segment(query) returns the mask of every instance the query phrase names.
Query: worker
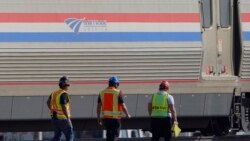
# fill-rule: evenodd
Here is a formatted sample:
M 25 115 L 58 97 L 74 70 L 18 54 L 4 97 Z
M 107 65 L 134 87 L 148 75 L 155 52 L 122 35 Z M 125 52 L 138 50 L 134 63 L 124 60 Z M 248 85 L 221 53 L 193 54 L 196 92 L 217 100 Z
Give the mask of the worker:
M 109 78 L 109 85 L 106 89 L 102 90 L 99 94 L 98 100 L 97 111 L 97 116 L 98 124 L 102 125 L 103 123 L 105 127 L 107 132 L 106 133 L 106 141 L 117 141 L 119 137 L 120 127 L 121 129 L 121 123 L 122 111 L 125 113 L 127 118 L 129 118 L 131 117 L 124 102 L 123 97 L 122 91 L 117 89 L 119 86 L 119 80 L 117 76 L 113 76 Z M 102 118 L 100 115 L 101 111 L 102 113 Z
M 54 130 L 54 137 L 50 140 L 53 141 L 59 141 L 62 135 L 63 132 L 67 141 L 73 141 L 73 128 L 72 123 L 70 117 L 70 98 L 68 92 L 67 94 L 67 89 L 68 91 L 70 85 L 69 83 L 69 79 L 65 76 L 64 76 L 60 78 L 59 83 L 59 89 L 53 92 L 52 92 L 47 101 L 47 105 L 49 109 L 51 112 L 52 123 Z
M 170 85 L 168 81 L 162 81 L 159 86 L 159 90 L 158 92 L 153 94 L 148 105 L 148 112 L 151 117 L 151 124 L 150 122 L 151 127 L 152 137 L 151 141 L 160 141 L 158 140 L 162 137 L 164 137 L 165 141 L 170 141 L 172 136 L 171 133 L 172 122 L 173 120 L 174 124 L 178 124 L 177 119 L 176 111 L 175 109 L 174 100 L 173 96 L 168 93 Z

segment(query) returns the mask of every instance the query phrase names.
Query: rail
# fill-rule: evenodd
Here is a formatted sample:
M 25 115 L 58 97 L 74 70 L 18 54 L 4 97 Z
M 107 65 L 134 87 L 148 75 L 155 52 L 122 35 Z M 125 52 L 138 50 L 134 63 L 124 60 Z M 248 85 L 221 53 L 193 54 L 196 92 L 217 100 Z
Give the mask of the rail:
M 216 137 L 180 137 L 172 139 L 172 141 L 249 141 L 250 139 L 250 135 L 241 135 L 239 136 L 232 136 Z M 122 138 L 120 139 L 118 140 L 120 141 L 150 141 L 150 138 Z M 74 141 L 105 141 L 105 139 L 77 139 Z M 163 139 L 161 140 L 163 141 Z

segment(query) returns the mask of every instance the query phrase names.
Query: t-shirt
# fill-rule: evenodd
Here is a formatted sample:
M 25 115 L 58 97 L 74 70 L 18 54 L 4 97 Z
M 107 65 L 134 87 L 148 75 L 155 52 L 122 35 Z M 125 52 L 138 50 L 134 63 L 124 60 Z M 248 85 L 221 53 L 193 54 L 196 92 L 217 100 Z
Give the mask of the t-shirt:
M 63 93 L 60 98 L 60 104 L 63 105 L 67 104 L 69 101 L 69 95 L 67 93 Z
M 123 94 L 121 90 L 118 97 L 118 104 L 123 104 L 124 102 L 123 98 Z M 101 99 L 99 94 L 98 99 L 98 103 L 101 103 Z

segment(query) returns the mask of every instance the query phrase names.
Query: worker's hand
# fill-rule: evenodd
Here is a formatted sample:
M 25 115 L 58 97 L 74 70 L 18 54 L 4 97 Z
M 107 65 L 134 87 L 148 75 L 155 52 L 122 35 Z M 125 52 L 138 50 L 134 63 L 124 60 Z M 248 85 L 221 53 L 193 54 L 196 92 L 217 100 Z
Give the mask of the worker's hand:
M 102 126 L 103 122 L 102 124 L 102 119 L 101 118 L 97 118 L 97 120 L 98 124 Z
M 67 119 L 69 126 L 73 127 L 72 123 L 70 118 Z
M 173 123 L 178 125 L 179 124 L 178 121 L 173 121 L 175 122 Z
M 126 118 L 130 119 L 128 118 L 131 118 L 131 115 L 129 114 L 127 114 L 126 117 Z

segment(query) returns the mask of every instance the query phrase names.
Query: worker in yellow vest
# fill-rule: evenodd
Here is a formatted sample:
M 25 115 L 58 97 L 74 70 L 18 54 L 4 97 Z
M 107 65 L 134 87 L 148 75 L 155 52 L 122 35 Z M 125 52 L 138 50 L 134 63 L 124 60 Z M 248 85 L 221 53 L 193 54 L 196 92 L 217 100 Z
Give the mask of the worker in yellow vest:
M 97 116 L 98 124 L 102 125 L 104 122 L 104 125 L 106 129 L 106 141 L 117 141 L 119 136 L 119 132 L 121 127 L 121 123 L 122 111 L 125 113 L 127 118 L 129 118 L 131 117 L 124 102 L 123 97 L 122 91 L 117 89 L 119 85 L 119 81 L 118 77 L 114 76 L 111 76 L 109 80 L 109 86 L 105 89 L 103 90 L 99 93 L 97 111 Z M 102 111 L 102 119 L 100 115 Z
M 60 78 L 59 83 L 59 89 L 53 92 L 52 92 L 47 101 L 47 105 L 49 109 L 51 112 L 52 123 L 54 130 L 54 136 L 52 140 L 50 141 L 59 141 L 61 138 L 63 132 L 67 141 L 73 141 L 73 128 L 72 123 L 70 117 L 70 98 L 68 93 L 67 92 L 68 89 L 70 85 L 69 83 L 69 79 L 65 76 L 64 76 Z
M 174 100 L 173 96 L 168 93 L 169 89 L 170 86 L 168 81 L 162 81 L 159 86 L 159 90 L 158 92 L 153 94 L 148 105 L 148 112 L 151 117 L 151 127 L 152 137 L 151 141 L 159 141 L 161 137 L 164 137 L 165 141 L 170 141 L 171 139 L 171 135 L 172 119 L 176 125 L 177 123 L 178 125 L 176 111 L 175 109 Z

